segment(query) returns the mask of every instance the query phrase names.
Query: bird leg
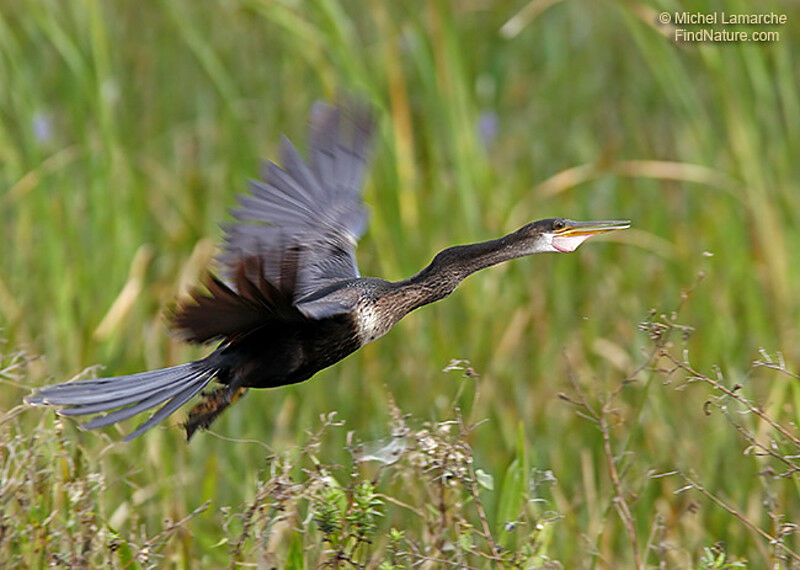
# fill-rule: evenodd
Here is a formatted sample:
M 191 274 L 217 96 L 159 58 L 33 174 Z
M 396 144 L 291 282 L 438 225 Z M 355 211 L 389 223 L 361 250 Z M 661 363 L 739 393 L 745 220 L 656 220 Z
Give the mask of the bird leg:
M 186 432 L 188 441 L 198 429 L 207 429 L 225 409 L 243 396 L 247 391 L 247 387 L 238 387 L 234 385 L 227 385 L 210 392 L 203 392 L 204 400 L 197 404 L 190 412 L 187 420 L 184 425 Z

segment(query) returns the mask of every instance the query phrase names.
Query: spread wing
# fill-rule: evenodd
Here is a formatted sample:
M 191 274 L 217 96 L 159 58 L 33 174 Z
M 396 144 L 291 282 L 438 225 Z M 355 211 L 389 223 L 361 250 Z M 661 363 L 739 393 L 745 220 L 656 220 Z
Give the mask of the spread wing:
M 350 101 L 339 107 L 317 102 L 311 113 L 309 162 L 305 162 L 290 141 L 284 137 L 281 155 L 282 166 L 266 161 L 262 170 L 262 179 L 250 182 L 250 193 L 238 196 L 238 206 L 231 212 L 236 221 L 226 226 L 225 245 L 219 260 L 230 286 L 217 279 L 209 281 L 207 293 L 194 292 L 192 302 L 179 307 L 174 317 L 174 324 L 188 339 L 200 342 L 230 336 L 263 321 L 294 312 L 307 318 L 318 319 L 349 311 L 353 305 L 341 297 L 337 300 L 327 300 L 315 294 L 337 282 L 359 276 L 355 255 L 356 243 L 367 227 L 367 213 L 362 200 L 362 182 L 375 123 L 368 108 Z M 283 305 L 278 311 L 273 305 Z

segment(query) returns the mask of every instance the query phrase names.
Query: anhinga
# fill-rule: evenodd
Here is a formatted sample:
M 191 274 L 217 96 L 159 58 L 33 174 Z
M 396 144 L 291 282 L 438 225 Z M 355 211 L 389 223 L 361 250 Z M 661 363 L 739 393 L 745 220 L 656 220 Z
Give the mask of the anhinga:
M 496 240 L 447 248 L 436 255 L 430 265 L 411 278 L 396 282 L 359 275 L 355 257 L 356 243 L 367 227 L 367 213 L 362 201 L 361 186 L 374 126 L 370 110 L 351 102 L 338 107 L 317 103 L 310 114 L 310 157 L 306 163 L 287 139 L 282 140 L 282 167 L 267 161 L 260 180 L 251 182 L 250 193 L 238 197 L 238 207 L 231 212 L 236 221 L 226 228 L 224 251 L 218 259 L 223 269 L 222 278 L 210 276 L 204 289 L 196 289 L 174 312 L 172 324 L 189 343 L 220 342 L 216 349 L 204 359 L 178 366 L 119 377 L 77 381 L 41 388 L 26 398 L 30 404 L 64 406 L 58 413 L 69 416 L 105 413 L 83 424 L 87 430 L 113 424 L 163 404 L 149 419 L 124 439 L 133 439 L 170 415 L 215 380 L 222 385 L 193 409 L 185 426 L 189 438 L 197 428 L 206 427 L 248 388 L 276 387 L 303 381 L 386 333 L 410 311 L 448 296 L 465 277 L 479 270 L 514 258 L 545 252 L 571 252 L 591 236 L 629 227 L 629 221 L 578 222 L 562 218 L 538 220 Z

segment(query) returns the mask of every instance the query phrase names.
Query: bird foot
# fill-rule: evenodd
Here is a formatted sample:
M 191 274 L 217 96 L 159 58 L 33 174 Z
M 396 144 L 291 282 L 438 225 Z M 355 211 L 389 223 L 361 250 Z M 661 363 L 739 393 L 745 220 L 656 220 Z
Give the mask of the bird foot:
M 233 388 L 230 386 L 224 386 L 213 391 L 203 393 L 204 400 L 197 404 L 190 412 L 187 420 L 184 425 L 187 436 L 187 441 L 191 439 L 194 433 L 199 429 L 207 429 L 225 409 L 243 396 L 247 391 L 246 387 Z

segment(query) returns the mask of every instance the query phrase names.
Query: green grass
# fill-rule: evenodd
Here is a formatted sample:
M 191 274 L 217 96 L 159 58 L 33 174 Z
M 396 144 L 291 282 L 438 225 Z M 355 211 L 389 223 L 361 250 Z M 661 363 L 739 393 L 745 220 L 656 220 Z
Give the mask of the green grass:
M 221 507 L 242 514 L 269 479 L 266 456 L 295 457 L 322 416 L 334 411 L 347 426 L 331 431 L 315 456 L 324 465 L 340 464 L 349 482 L 348 429 L 365 442 L 389 436 L 392 398 L 418 431 L 424 423 L 453 419 L 456 403 L 470 423 L 487 420 L 468 435 L 476 469 L 493 476 L 495 491 L 481 491 L 489 523 L 499 534 L 511 501 L 523 501 L 524 491 L 503 493 L 503 483 L 550 469 L 559 484 L 547 488 L 545 508 L 524 511 L 528 521 L 558 512 L 546 541 L 514 538 L 567 567 L 631 567 L 635 561 L 598 427 L 557 394 L 582 395 L 596 413 L 654 344 L 638 327 L 653 307 L 668 314 L 701 270 L 706 276 L 681 309 L 679 320 L 697 331 L 668 349 L 680 359 L 684 347 L 696 369 L 716 379 L 714 367 L 784 426 L 797 421 L 798 387 L 790 376 L 752 367 L 761 347 L 797 364 L 800 266 L 800 75 L 800 13 L 792 3 L 769 2 L 757 8 L 789 15 L 779 41 L 767 44 L 676 45 L 653 23 L 660 10 L 753 12 L 747 2 L 557 2 L 527 20 L 525 3 L 276 1 L 70 2 L 0 2 L 0 326 L 9 346 L 39 357 L 5 382 L 0 401 L 11 410 L 32 386 L 69 378 L 98 363 L 111 375 L 182 362 L 203 353 L 168 336 L 163 313 L 200 275 L 220 237 L 219 224 L 263 156 L 275 159 L 281 132 L 305 147 L 306 116 L 313 101 L 346 90 L 361 93 L 380 109 L 380 134 L 366 190 L 372 223 L 357 252 L 362 273 L 396 279 L 410 276 L 446 245 L 494 238 L 531 220 L 558 214 L 578 219 L 631 218 L 634 228 L 607 241 L 587 244 L 575 254 L 519 260 L 472 276 L 451 298 L 409 316 L 384 338 L 302 385 L 250 394 L 214 426 L 234 442 L 203 434 L 186 446 L 177 427 L 158 430 L 131 444 L 118 443 L 119 433 L 81 433 L 67 420 L 52 437 L 53 414 L 22 410 L 3 420 L 4 488 L 21 473 L 41 473 L 44 487 L 19 487 L 20 501 L 43 501 L 38 511 L 1 504 L 18 526 L 58 512 L 54 525 L 81 530 L 84 513 L 132 546 L 108 554 L 119 566 L 165 527 L 163 519 L 181 520 L 210 499 L 210 506 L 164 537 L 161 552 L 170 566 L 226 566 L 231 558 Z M 697 490 L 674 494 L 684 483 L 679 476 L 651 477 L 678 469 L 773 535 L 769 512 L 783 511 L 783 522 L 800 521 L 796 474 L 776 480 L 761 475 L 766 463 L 730 423 L 737 419 L 763 443 L 775 435 L 752 414 L 730 417 L 703 406 L 720 392 L 706 381 L 688 384 L 655 372 L 648 366 L 618 393 L 604 417 L 642 561 L 680 567 L 717 563 L 714 544 L 723 540 L 727 559 L 780 567 L 773 548 Z M 374 561 L 390 552 L 390 526 L 416 537 L 417 518 L 388 505 L 375 534 Z M 279 560 L 305 552 L 309 567 L 322 537 L 314 529 L 297 542 L 287 530 L 277 533 Z M 55 499 L 63 485 L 94 473 L 104 480 L 75 504 Z M 45 541 L 15 552 L 22 564 L 43 565 L 46 553 L 68 553 L 63 543 Z M 440 370 L 460 357 L 468 359 L 480 377 L 469 381 Z M 480 117 L 497 116 L 497 137 L 486 146 L 477 134 Z M 414 500 L 388 475 L 376 490 Z M 465 486 L 464 517 L 480 523 Z M 500 32 L 513 16 L 523 25 L 512 38 Z M 299 511 L 315 505 L 312 495 L 301 495 Z M 257 548 L 247 548 L 242 560 L 257 560 Z M 800 549 L 794 532 L 785 544 Z

